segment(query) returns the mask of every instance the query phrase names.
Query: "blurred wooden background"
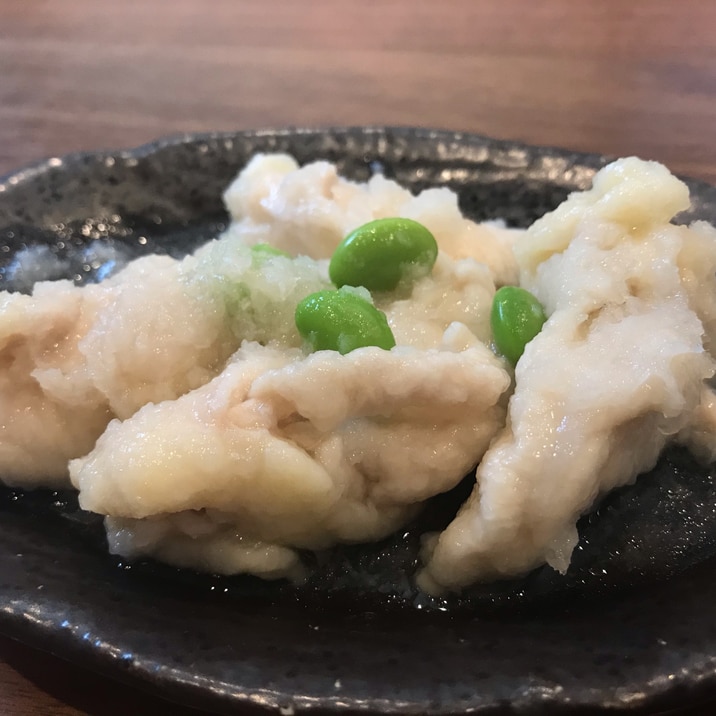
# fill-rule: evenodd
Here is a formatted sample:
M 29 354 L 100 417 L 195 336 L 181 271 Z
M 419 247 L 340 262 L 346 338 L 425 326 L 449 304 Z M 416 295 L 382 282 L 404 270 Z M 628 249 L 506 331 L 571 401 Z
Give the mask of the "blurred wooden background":
M 508 0 L 309 0 L 300 3 L 289 0 L 127 0 L 115 3 L 86 0 L 3 0 L 0 4 L 0 174 L 32 160 L 77 149 L 129 146 L 175 132 L 295 125 L 402 124 L 475 131 L 495 136 L 621 155 L 635 153 L 664 161 L 677 172 L 716 179 L 716 6 L 707 0 L 602 0 L 595 2 Z
M 188 131 L 310 125 L 411 125 L 462 130 L 616 155 L 635 154 L 665 162 L 673 171 L 716 181 L 716 3 L 704 0 L 602 0 L 593 3 L 570 0 L 237 0 L 122 0 L 0 0 L 0 175 L 39 159 L 76 150 L 132 146 L 161 136 Z M 190 714 L 0 638 L 0 713 L 9 716 L 32 714 L 176 714 Z M 716 713 L 714 706 L 683 711 L 691 715 Z

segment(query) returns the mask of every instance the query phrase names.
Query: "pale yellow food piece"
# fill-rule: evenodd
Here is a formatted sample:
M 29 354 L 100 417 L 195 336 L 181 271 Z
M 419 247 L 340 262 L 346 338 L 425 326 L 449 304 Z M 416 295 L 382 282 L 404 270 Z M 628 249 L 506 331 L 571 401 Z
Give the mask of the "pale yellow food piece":
M 368 347 L 343 355 L 329 350 L 310 355 L 246 343 L 218 378 L 178 399 L 144 407 L 128 420 L 112 422 L 89 455 L 71 463 L 71 475 L 83 508 L 111 516 L 107 524 L 112 547 L 128 556 L 147 553 L 177 563 L 218 571 L 244 571 L 243 551 L 247 544 L 265 549 L 320 548 L 336 543 L 373 540 L 383 537 L 411 518 L 422 501 L 455 485 L 483 453 L 505 415 L 499 399 L 511 381 L 501 362 L 466 329 L 457 325 L 449 331 L 443 345 L 425 351 L 402 345 L 389 351 Z M 297 564 L 289 559 L 281 572 L 270 558 L 272 576 L 292 575 Z M 195 545 L 183 556 L 170 545 L 177 536 Z M 173 515 L 190 512 L 197 517 L 186 532 Z M 233 543 L 238 555 L 234 561 L 225 554 Z
M 377 174 L 365 183 L 354 182 L 339 176 L 335 165 L 321 161 L 299 168 L 294 159 L 285 155 L 257 155 L 225 192 L 224 200 L 234 220 L 229 230 L 241 233 L 249 243 L 269 243 L 294 255 L 303 254 L 316 258 L 330 258 L 336 247 L 349 232 L 374 219 L 398 216 L 415 220 L 425 225 L 434 235 L 441 250 L 455 259 L 471 257 L 488 266 L 497 285 L 516 283 L 518 276 L 518 268 L 512 252 L 512 244 L 523 231 L 506 228 L 498 222 L 476 223 L 462 216 L 456 194 L 448 188 L 430 188 L 415 196 L 395 182 Z
M 703 347 L 705 331 L 701 320 L 712 321 L 712 297 L 700 293 L 711 290 L 713 279 L 699 287 L 696 275 L 713 277 L 716 267 L 716 241 L 703 239 L 704 229 L 669 225 L 672 216 L 689 205 L 687 188 L 658 164 L 626 158 L 606 167 L 595 178 L 593 190 L 573 195 L 555 211 L 536 222 L 514 248 L 522 268 L 521 283 L 541 300 L 550 316 L 541 333 L 528 345 L 516 368 L 516 388 L 509 405 L 507 424 L 479 465 L 475 490 L 447 530 L 428 543 L 421 583 L 428 590 L 456 589 L 475 582 L 517 575 L 546 562 L 563 572 L 568 565 L 577 537 L 575 522 L 600 494 L 633 480 L 639 473 L 652 467 L 665 444 L 688 426 L 700 404 L 704 380 L 714 374 L 714 360 Z M 698 258 L 689 252 L 698 243 Z
M 83 335 L 102 304 L 102 295 L 94 291 L 80 292 L 69 282 L 38 285 L 34 297 L 4 292 L 0 294 L 0 441 L 0 473 L 7 484 L 57 486 L 65 483 L 67 460 L 89 450 L 111 416 L 106 398 L 94 388 L 80 369 L 84 359 L 77 346 L 77 335 Z
M 4 427 L 0 442 L 0 480 L 20 486 L 66 485 L 68 459 L 87 453 L 112 417 L 127 418 L 145 403 L 169 400 L 203 384 L 216 375 L 243 339 L 299 345 L 292 315 L 297 301 L 309 293 L 328 287 L 326 261 L 316 263 L 306 256 L 291 264 L 282 259 L 270 262 L 258 271 L 244 247 L 263 241 L 296 254 L 327 258 L 346 233 L 374 217 L 402 215 L 425 221 L 437 235 L 443 256 L 436 271 L 437 284 L 420 283 L 413 304 L 403 303 L 392 310 L 397 332 L 413 345 L 434 343 L 451 321 L 464 321 L 480 338 L 487 338 L 486 309 L 493 291 L 493 280 L 517 275 L 510 244 L 517 233 L 492 225 L 476 225 L 460 216 L 456 195 L 447 190 L 428 190 L 416 198 L 393 182 L 378 176 L 363 185 L 339 178 L 334 167 L 322 161 L 299 169 L 295 161 L 285 155 L 258 155 L 226 191 L 226 202 L 235 220 L 226 233 L 182 261 L 156 256 L 135 259 L 122 272 L 98 285 L 79 288 L 66 281 L 37 283 L 32 297 L 0 292 L 0 367 L 0 420 Z M 439 292 L 458 291 L 465 302 L 459 309 Z M 466 255 L 490 266 L 450 261 Z
M 0 479 L 9 484 L 24 486 L 59 486 L 67 483 L 67 460 L 87 453 L 112 417 L 127 418 L 146 403 L 172 399 L 203 384 L 216 375 L 243 339 L 274 339 L 288 345 L 301 344 L 293 321 L 294 304 L 306 295 L 327 286 L 326 266 L 306 258 L 295 260 L 277 258 L 257 268 L 249 249 L 241 247 L 235 238 L 212 242 L 180 262 L 165 256 L 150 256 L 132 261 L 124 270 L 100 284 L 78 287 L 67 281 L 37 283 L 32 296 L 0 292 L 0 389 Z
M 469 258 L 454 260 L 441 251 L 431 274 L 415 284 L 409 295 L 404 297 L 376 295 L 376 305 L 385 312 L 394 335 L 398 344 L 409 345 L 419 348 L 429 348 L 440 344 L 446 329 L 453 323 L 460 323 L 475 337 L 487 345 L 492 339 L 489 316 L 495 289 L 491 272 L 487 266 Z

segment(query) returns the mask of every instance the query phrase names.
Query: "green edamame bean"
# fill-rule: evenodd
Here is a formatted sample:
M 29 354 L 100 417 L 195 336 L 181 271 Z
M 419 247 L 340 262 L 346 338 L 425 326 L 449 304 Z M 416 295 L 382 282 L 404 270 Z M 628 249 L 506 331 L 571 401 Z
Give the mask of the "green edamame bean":
M 360 347 L 375 346 L 388 350 L 395 345 L 395 340 L 384 313 L 375 308 L 369 301 L 351 291 L 345 290 L 325 290 L 311 294 L 298 303 L 295 314 L 295 320 L 298 331 L 314 351 L 323 350 L 333 350 L 345 354 Z
M 491 310 L 490 321 L 496 347 L 514 366 L 524 351 L 526 344 L 532 340 L 541 330 L 546 318 L 543 307 L 535 297 L 525 289 L 514 286 L 506 286 L 501 288 L 495 293 Z
M 386 218 L 370 222 L 356 229 L 346 237 L 336 249 L 330 261 L 329 274 L 332 281 L 336 286 L 362 286 L 372 291 L 392 291 L 403 279 L 414 280 L 430 273 L 438 253 L 437 243 L 431 232 L 419 222 L 403 218 Z

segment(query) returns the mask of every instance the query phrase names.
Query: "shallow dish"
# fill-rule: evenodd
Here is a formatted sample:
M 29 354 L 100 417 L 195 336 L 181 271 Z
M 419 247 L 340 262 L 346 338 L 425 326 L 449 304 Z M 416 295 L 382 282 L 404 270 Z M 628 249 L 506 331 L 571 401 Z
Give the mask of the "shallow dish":
M 420 522 L 380 545 L 335 550 L 317 558 L 315 576 L 303 587 L 195 575 L 148 563 L 124 565 L 106 553 L 97 518 L 81 513 L 70 494 L 0 490 L 0 631 L 171 699 L 223 713 L 271 709 L 321 712 L 534 714 L 620 710 L 645 712 L 679 706 L 716 695 L 716 497 L 711 468 L 700 467 L 681 451 L 670 451 L 651 474 L 611 496 L 580 522 L 580 543 L 566 578 L 542 568 L 525 578 L 470 590 L 460 597 L 436 601 L 417 593 L 409 578 L 416 561 L 419 533 L 446 521 L 465 487 L 435 501 Z M 11 283 L 12 254 L 25 245 L 45 244 L 64 259 L 71 275 L 90 281 L 97 269 L 81 253 L 93 242 L 114 242 L 137 254 L 155 250 L 180 253 L 217 233 L 225 223 L 220 191 L 256 151 L 288 151 L 304 162 L 321 157 L 336 162 L 344 174 L 361 180 L 380 170 L 414 189 L 446 184 L 458 192 L 463 210 L 475 219 L 502 217 L 522 227 L 553 207 L 573 189 L 585 188 L 607 158 L 453 133 L 404 129 L 273 131 L 179 137 L 128 151 L 75 155 L 38 164 L 0 180 L 0 285 Z M 695 206 L 683 219 L 716 219 L 716 188 L 690 181 Z

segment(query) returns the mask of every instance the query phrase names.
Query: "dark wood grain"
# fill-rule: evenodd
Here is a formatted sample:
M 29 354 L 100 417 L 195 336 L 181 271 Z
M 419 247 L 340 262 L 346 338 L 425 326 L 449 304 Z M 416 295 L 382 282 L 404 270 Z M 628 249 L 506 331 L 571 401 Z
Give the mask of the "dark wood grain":
M 617 155 L 634 154 L 663 161 L 678 173 L 716 180 L 716 4 L 707 0 L 603 0 L 589 3 L 570 0 L 314 0 L 303 2 L 292 0 L 127 0 L 115 3 L 92 0 L 3 0 L 0 4 L 0 175 L 41 158 L 77 150 L 137 145 L 163 135 L 196 130 L 217 130 L 296 125 L 415 125 L 448 128 Z M 102 714 L 193 714 L 0 638 L 0 713 L 6 716 Z M 716 713 L 716 706 L 684 711 L 692 716 Z
M 173 704 L 147 695 L 135 689 L 130 689 L 44 653 L 34 650 L 0 636 L 0 713 L 4 716 L 76 716 L 81 713 L 90 716 L 202 716 L 203 712 Z
M 408 124 L 476 131 L 497 136 L 623 155 L 633 153 L 664 161 L 679 172 L 716 180 L 716 6 L 704 0 L 603 0 L 599 3 L 460 0 L 436 4 L 433 0 L 312 0 L 309 4 L 282 0 L 213 0 L 205 6 L 196 0 L 108 3 L 74 0 L 38 1 L 4 0 L 0 28 L 0 173 L 41 157 L 78 149 L 137 144 L 171 132 L 265 126 L 347 124 Z

